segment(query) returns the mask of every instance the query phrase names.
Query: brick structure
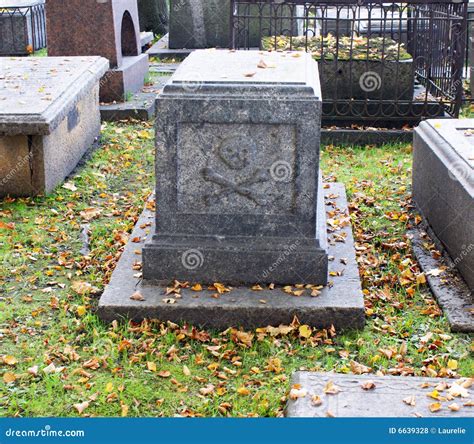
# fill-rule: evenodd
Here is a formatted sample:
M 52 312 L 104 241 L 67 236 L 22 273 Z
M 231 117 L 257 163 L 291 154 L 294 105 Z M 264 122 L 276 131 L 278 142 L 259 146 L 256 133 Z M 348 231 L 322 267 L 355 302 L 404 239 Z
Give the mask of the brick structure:
M 127 94 L 138 91 L 143 85 L 144 79 L 148 71 L 148 56 L 141 53 L 139 20 L 136 0 L 67 0 L 47 0 L 46 4 L 47 12 L 48 56 L 103 56 L 110 61 L 111 69 L 106 73 L 101 82 L 100 100 L 106 102 L 123 100 Z

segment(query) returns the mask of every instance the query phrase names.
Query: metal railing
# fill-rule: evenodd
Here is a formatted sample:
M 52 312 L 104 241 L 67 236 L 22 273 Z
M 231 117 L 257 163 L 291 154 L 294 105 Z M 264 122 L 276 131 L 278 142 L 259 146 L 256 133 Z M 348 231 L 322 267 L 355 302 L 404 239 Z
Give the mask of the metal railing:
M 27 55 L 46 47 L 46 26 L 45 5 L 44 0 L 36 1 L 32 1 L 28 3 L 25 2 L 10 6 L 0 6 L 0 56 L 16 56 Z
M 232 44 L 235 49 L 300 50 L 311 52 L 319 67 L 323 99 L 323 123 L 341 125 L 361 124 L 383 127 L 398 127 L 417 124 L 421 119 L 444 116 L 458 117 L 463 98 L 463 72 L 466 50 L 467 12 L 467 0 L 412 0 L 402 3 L 373 0 L 322 0 L 314 1 L 292 0 L 232 0 L 231 21 Z

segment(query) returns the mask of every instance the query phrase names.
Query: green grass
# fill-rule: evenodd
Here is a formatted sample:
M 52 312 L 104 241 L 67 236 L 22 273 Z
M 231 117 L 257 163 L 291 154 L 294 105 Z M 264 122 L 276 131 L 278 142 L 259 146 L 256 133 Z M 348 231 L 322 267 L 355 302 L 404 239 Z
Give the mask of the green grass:
M 266 329 L 246 334 L 229 331 L 221 333 L 186 330 L 174 324 L 147 322 L 140 324 L 115 323 L 111 326 L 100 322 L 95 313 L 99 295 L 110 277 L 124 243 L 153 188 L 153 131 L 148 124 L 104 124 L 102 145 L 81 170 L 49 196 L 30 199 L 6 199 L 0 203 L 0 347 L 0 416 L 70 416 L 79 414 L 74 404 L 90 402 L 82 414 L 98 416 L 153 416 L 188 415 L 281 416 L 290 385 L 290 375 L 294 370 L 305 369 L 351 373 L 351 360 L 370 367 L 374 372 L 439 376 L 473 375 L 471 338 L 467 335 L 449 333 L 448 324 L 425 286 L 399 280 L 409 266 L 415 277 L 419 270 L 406 237 L 406 229 L 414 220 L 410 205 L 411 148 L 405 145 L 377 147 L 326 147 L 321 158 L 326 179 L 345 183 L 350 201 L 367 309 L 367 325 L 364 331 L 345 334 L 313 331 L 310 338 L 300 337 L 298 325 L 289 333 L 272 337 Z M 80 234 L 86 223 L 90 230 L 90 255 L 82 256 Z M 46 374 L 42 370 L 52 363 L 59 372 Z M 38 365 L 38 375 L 27 371 Z

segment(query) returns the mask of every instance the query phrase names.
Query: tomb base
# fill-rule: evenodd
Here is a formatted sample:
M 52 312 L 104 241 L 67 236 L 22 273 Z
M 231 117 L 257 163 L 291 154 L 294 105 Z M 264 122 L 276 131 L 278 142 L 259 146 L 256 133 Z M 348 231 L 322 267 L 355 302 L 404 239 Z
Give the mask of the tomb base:
M 203 236 L 167 235 L 155 234 L 143 250 L 143 278 L 151 281 L 169 283 L 170 279 L 186 280 L 209 284 L 216 282 L 223 282 L 234 285 L 259 283 L 264 284 L 277 284 L 306 283 L 326 285 L 328 281 L 328 264 L 326 220 L 322 182 L 318 188 L 317 229 L 317 237 L 313 239 L 306 237 L 285 237 Z
M 105 74 L 101 81 L 100 96 L 100 101 L 108 103 L 115 101 L 122 101 L 127 99 L 129 95 L 139 91 L 143 86 L 145 77 L 147 76 L 149 67 L 148 57 L 147 53 L 136 56 L 124 57 L 121 66 L 110 70 Z
M 190 324 L 207 328 L 225 329 L 232 326 L 250 329 L 270 325 L 290 324 L 295 316 L 303 323 L 318 328 L 328 328 L 333 325 L 337 330 L 360 329 L 364 326 L 364 306 L 358 269 L 355 254 L 354 241 L 350 224 L 342 224 L 338 230 L 328 235 L 328 253 L 331 258 L 328 269 L 332 272 L 330 285 L 321 288 L 318 297 L 311 296 L 312 289 L 305 289 L 300 296 L 285 293 L 282 287 L 275 287 L 274 291 L 265 285 L 261 291 L 256 291 L 250 286 L 235 286 L 231 291 L 216 296 L 216 290 L 193 291 L 190 287 L 181 289 L 180 295 L 167 294 L 167 285 L 156 285 L 143 280 L 139 271 L 141 267 L 143 248 L 147 238 L 155 232 L 155 213 L 150 209 L 145 209 L 138 222 L 130 238 L 135 240 L 127 245 L 107 287 L 100 300 L 98 311 L 99 316 L 107 322 L 122 318 L 138 321 L 145 319 L 157 319 Z M 327 210 L 341 218 L 349 216 L 344 186 L 332 183 L 324 186 L 324 191 Z M 285 259 L 279 264 L 283 269 L 292 267 L 291 259 Z M 137 292 L 141 294 L 143 300 L 137 300 L 130 297 Z

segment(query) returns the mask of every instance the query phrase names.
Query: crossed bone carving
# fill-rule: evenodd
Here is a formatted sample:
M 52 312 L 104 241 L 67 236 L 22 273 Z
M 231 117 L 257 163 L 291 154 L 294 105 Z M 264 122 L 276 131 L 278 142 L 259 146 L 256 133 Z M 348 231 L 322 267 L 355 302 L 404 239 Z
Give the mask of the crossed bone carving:
M 265 205 L 264 197 L 256 191 L 249 188 L 250 185 L 267 182 L 269 179 L 265 170 L 261 169 L 257 169 L 251 178 L 238 182 L 230 180 L 225 177 L 208 166 L 201 171 L 202 175 L 205 180 L 216 184 L 222 187 L 218 192 L 206 196 L 206 200 L 210 203 L 220 198 L 233 194 L 237 194 L 247 198 L 260 206 Z

